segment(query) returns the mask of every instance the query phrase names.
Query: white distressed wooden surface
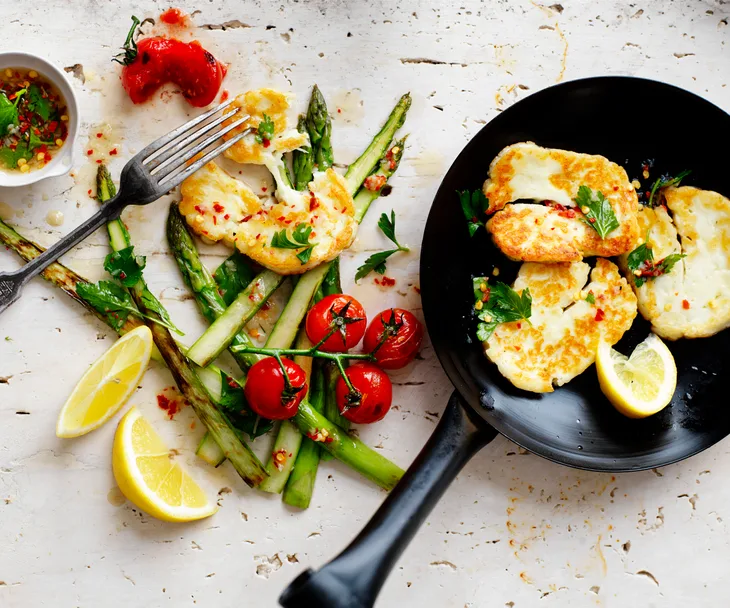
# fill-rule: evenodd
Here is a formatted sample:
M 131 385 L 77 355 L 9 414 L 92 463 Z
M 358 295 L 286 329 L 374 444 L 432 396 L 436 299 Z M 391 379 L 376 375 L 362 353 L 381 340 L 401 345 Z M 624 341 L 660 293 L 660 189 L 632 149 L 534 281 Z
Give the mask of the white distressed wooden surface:
M 427 212 L 441 177 L 464 145 L 484 124 L 517 99 L 559 81 L 602 74 L 630 74 L 661 79 L 686 88 L 730 110 L 728 82 L 728 5 L 722 0 L 649 1 L 639 2 L 562 0 L 563 7 L 518 0 L 493 2 L 219 1 L 181 3 L 199 25 L 241 21 L 226 30 L 195 29 L 194 34 L 221 59 L 232 64 L 225 86 L 233 93 L 265 84 L 294 91 L 302 109 L 311 83 L 318 82 L 335 112 L 334 135 L 338 161 L 350 162 L 364 146 L 401 93 L 410 90 L 415 100 L 408 118 L 409 146 L 389 198 L 380 200 L 365 221 L 343 268 L 347 286 L 373 312 L 394 304 L 418 310 L 418 251 Z M 74 442 L 55 439 L 54 424 L 59 407 L 87 366 L 112 343 L 112 333 L 39 279 L 0 320 L 0 606 L 11 608 L 43 606 L 275 606 L 279 593 L 304 567 L 321 565 L 348 542 L 383 500 L 383 493 L 336 463 L 322 465 L 312 508 L 302 513 L 284 507 L 278 498 L 249 491 L 226 465 L 216 472 L 195 461 L 191 451 L 201 430 L 190 431 L 190 411 L 169 422 L 157 407 L 153 396 L 172 381 L 166 370 L 153 367 L 132 400 L 177 449 L 212 495 L 219 491 L 221 508 L 214 518 L 190 525 L 168 525 L 151 519 L 117 500 L 109 461 L 114 423 Z M 651 472 L 615 476 L 572 471 L 523 452 L 499 438 L 468 466 L 442 500 L 385 585 L 378 606 L 477 607 L 713 607 L 727 604 L 730 502 L 728 442 L 683 463 Z M 86 195 L 95 166 L 84 157 L 87 136 L 106 123 L 122 153 L 112 164 L 115 171 L 142 145 L 177 124 L 190 110 L 177 94 L 134 108 L 120 90 L 117 66 L 108 61 L 124 37 L 131 13 L 156 19 L 166 2 L 5 2 L 0 5 L 4 50 L 23 49 L 45 54 L 62 67 L 81 63 L 87 81 L 73 80 L 84 113 L 77 174 L 20 191 L 0 190 L 0 214 L 45 245 L 89 215 L 96 205 Z M 361 431 L 362 438 L 402 465 L 409 465 L 430 433 L 451 389 L 427 345 L 423 360 L 395 376 L 397 409 L 383 422 Z M 203 327 L 167 252 L 163 228 L 167 201 L 126 214 L 136 247 L 148 257 L 147 279 L 191 340 Z M 374 228 L 377 214 L 396 207 L 400 231 L 413 252 L 388 266 L 398 285 L 387 292 L 367 281 L 354 288 L 350 277 L 368 252 L 385 244 Z M 96 280 L 107 246 L 101 234 L 67 257 L 70 266 Z M 62 210 L 66 222 L 58 229 L 45 222 L 48 211 Z M 16 268 L 14 254 L 1 252 L 0 269 Z M 222 250 L 210 248 L 209 264 L 221 260 Z M 641 128 L 640 115 L 625 135 Z M 679 115 L 671 128 L 683 128 Z

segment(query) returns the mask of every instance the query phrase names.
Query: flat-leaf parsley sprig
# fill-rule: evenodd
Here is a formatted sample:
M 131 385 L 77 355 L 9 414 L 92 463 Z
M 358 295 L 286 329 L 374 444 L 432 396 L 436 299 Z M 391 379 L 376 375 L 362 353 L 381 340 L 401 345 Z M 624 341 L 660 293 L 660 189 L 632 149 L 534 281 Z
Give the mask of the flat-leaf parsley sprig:
M 471 192 L 467 191 L 458 192 L 463 213 L 468 222 L 468 228 L 470 236 L 473 236 L 480 227 L 484 227 L 485 225 L 481 218 L 485 215 L 489 207 L 489 200 L 484 194 L 482 190 L 476 190 Z
M 575 202 L 585 217 L 580 219 L 598 232 L 601 239 L 605 239 L 607 234 L 619 227 L 620 224 L 615 214 L 611 205 L 602 192 L 592 189 L 582 184 L 579 188 Z
M 652 249 L 649 243 L 649 234 L 647 234 L 646 241 L 630 252 L 627 258 L 627 265 L 633 276 L 634 283 L 637 288 L 642 286 L 647 281 L 671 272 L 676 263 L 687 255 L 674 253 L 667 256 L 655 263 Z
M 673 177 L 663 176 L 654 181 L 650 194 L 649 199 L 646 204 L 646 206 L 653 207 L 656 205 L 660 204 L 660 200 L 655 201 L 655 195 L 665 188 L 672 186 L 676 187 L 680 185 L 683 179 L 687 177 L 691 172 L 691 170 L 685 170 Z
M 368 275 L 370 272 L 374 271 L 380 274 L 384 274 L 386 270 L 386 260 L 392 255 L 400 251 L 407 252 L 409 251 L 408 247 L 401 245 L 398 241 L 395 234 L 396 224 L 395 212 L 392 209 L 390 219 L 386 213 L 381 214 L 378 225 L 385 236 L 396 245 L 395 249 L 384 251 L 371 255 L 357 270 L 355 277 L 356 282 Z
M 473 288 L 476 301 L 474 306 L 479 322 L 477 326 L 477 337 L 479 341 L 484 342 L 490 338 L 497 326 L 501 323 L 511 322 L 524 320 L 528 322 L 531 315 L 532 298 L 528 288 L 523 289 L 520 294 L 503 282 L 498 282 L 492 285 L 488 284 L 488 277 L 474 277 L 473 282 Z
M 294 228 L 291 239 L 287 236 L 286 229 L 274 234 L 271 243 L 271 247 L 286 249 L 304 249 L 297 254 L 297 257 L 303 265 L 309 261 L 313 248 L 318 244 L 309 242 L 312 231 L 312 227 L 304 223 L 299 223 Z

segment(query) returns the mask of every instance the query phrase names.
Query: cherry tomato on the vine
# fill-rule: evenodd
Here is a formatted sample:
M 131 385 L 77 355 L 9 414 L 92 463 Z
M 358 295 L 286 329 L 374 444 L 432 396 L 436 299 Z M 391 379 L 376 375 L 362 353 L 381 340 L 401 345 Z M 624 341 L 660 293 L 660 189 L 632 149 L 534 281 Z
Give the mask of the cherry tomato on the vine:
M 366 362 L 359 362 L 347 368 L 346 374 L 358 396 L 351 395 L 349 388 L 343 378 L 339 378 L 336 387 L 336 399 L 338 408 L 344 417 L 355 423 L 372 423 L 382 419 L 390 409 L 392 401 L 392 384 L 386 373 L 372 363 Z
M 367 324 L 365 312 L 361 304 L 349 295 L 336 294 L 325 297 L 312 307 L 307 315 L 305 328 L 308 338 L 313 344 L 317 344 L 331 332 L 333 332 L 318 349 L 327 352 L 345 352 L 357 345 L 363 337 Z
M 289 378 L 290 388 L 287 389 L 283 372 L 275 357 L 267 357 L 253 365 L 248 372 L 244 393 L 250 408 L 257 414 L 267 419 L 279 420 L 291 418 L 297 413 L 299 405 L 306 393 L 306 374 L 301 367 L 288 358 L 282 357 L 281 360 Z
M 396 308 L 383 311 L 373 319 L 366 331 L 364 339 L 364 351 L 368 353 L 374 353 L 378 365 L 385 369 L 399 369 L 404 367 L 414 359 L 422 344 L 424 333 L 423 324 L 410 312 L 403 309 Z

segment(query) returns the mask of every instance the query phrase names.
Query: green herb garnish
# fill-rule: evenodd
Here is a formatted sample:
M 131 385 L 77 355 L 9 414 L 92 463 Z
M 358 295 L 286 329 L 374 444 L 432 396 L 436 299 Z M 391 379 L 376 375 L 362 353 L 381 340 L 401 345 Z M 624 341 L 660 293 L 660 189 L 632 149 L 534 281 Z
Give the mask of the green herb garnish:
M 42 96 L 42 92 L 39 86 L 32 84 L 28 90 L 28 109 L 39 116 L 44 121 L 49 121 L 51 114 L 51 105 L 50 101 Z
M 130 295 L 125 288 L 111 281 L 101 281 L 95 284 L 78 283 L 76 287 L 77 294 L 90 305 L 106 316 L 110 325 L 117 331 L 123 327 L 130 314 L 147 319 L 166 327 L 171 330 L 180 333 L 178 329 L 169 322 L 169 317 L 162 321 L 144 315 L 136 308 Z
M 532 298 L 528 288 L 523 289 L 519 294 L 509 286 L 501 282 L 490 285 L 487 277 L 474 277 L 473 282 L 473 288 L 476 301 L 474 308 L 480 321 L 477 326 L 477 337 L 479 341 L 484 342 L 490 338 L 497 326 L 501 323 L 525 320 L 529 322 L 531 315 L 531 308 Z
M 582 184 L 579 188 L 575 202 L 585 217 L 580 219 L 598 232 L 601 239 L 605 239 L 607 234 L 620 226 L 619 222 L 614 212 L 610 203 L 600 191 L 594 190 Z
M 489 201 L 484 194 L 482 190 L 476 190 L 471 192 L 467 191 L 458 192 L 463 213 L 468 222 L 468 228 L 470 236 L 473 236 L 480 227 L 484 227 L 484 223 L 480 218 L 485 214 L 489 207 Z
M 370 256 L 365 261 L 357 270 L 355 277 L 356 282 L 368 275 L 370 272 L 374 271 L 382 275 L 386 270 L 386 260 L 392 255 L 400 251 L 409 252 L 408 247 L 402 246 L 398 241 L 395 234 L 396 224 L 395 212 L 392 209 L 390 219 L 386 213 L 381 214 L 378 225 L 382 232 L 389 240 L 395 244 L 397 248 L 377 253 Z
M 118 280 L 126 287 L 133 287 L 142 277 L 142 272 L 146 265 L 146 260 L 144 256 L 135 255 L 133 246 L 113 252 L 106 256 L 104 267 L 111 276 Z
M 627 258 L 627 265 L 633 276 L 634 283 L 637 288 L 640 287 L 647 281 L 671 272 L 676 263 L 687 255 L 683 254 L 671 254 L 654 264 L 654 258 L 652 249 L 648 245 L 648 234 L 647 241 L 630 252 Z
M 258 143 L 266 145 L 266 143 L 271 141 L 274 136 L 275 124 L 271 118 L 264 112 L 262 121 L 258 124 L 257 131 L 255 138 Z
M 586 295 L 585 300 L 590 304 L 595 304 L 595 297 L 593 293 L 591 292 L 590 292 Z
M 305 246 L 307 248 L 297 254 L 297 257 L 303 265 L 309 261 L 313 249 L 318 243 L 309 243 L 309 239 L 312 231 L 312 227 L 304 223 L 298 223 L 293 231 L 291 240 L 286 233 L 286 228 L 275 234 L 272 238 L 271 246 L 276 248 L 289 249 L 300 249 Z
M 26 142 L 18 142 L 15 151 L 5 146 L 0 147 L 0 162 L 4 163 L 7 167 L 14 168 L 18 167 L 18 161 L 21 159 L 28 161 L 32 159 L 33 155 L 32 151 Z
M 215 281 L 218 286 L 218 292 L 228 307 L 240 292 L 244 290 L 254 278 L 255 274 L 246 256 L 236 251 L 219 266 L 214 273 L 214 277 Z
M 17 107 L 23 94 L 26 94 L 26 89 L 21 89 L 15 93 L 16 96 L 14 101 L 10 101 L 4 92 L 0 92 L 0 138 L 4 138 L 8 132 L 8 128 L 12 125 L 18 125 L 18 111 Z
M 654 199 L 656 193 L 664 188 L 672 186 L 679 186 L 683 179 L 691 173 L 691 170 L 684 170 L 672 178 L 665 176 L 656 180 L 653 185 L 651 190 L 649 199 L 645 206 L 651 207 L 655 206 Z

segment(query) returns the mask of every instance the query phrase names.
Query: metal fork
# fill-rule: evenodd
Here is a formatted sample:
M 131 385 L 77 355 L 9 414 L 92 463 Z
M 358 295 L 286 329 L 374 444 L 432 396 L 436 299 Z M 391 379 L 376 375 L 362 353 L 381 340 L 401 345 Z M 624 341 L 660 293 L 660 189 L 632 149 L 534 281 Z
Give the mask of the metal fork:
M 22 287 L 32 278 L 41 272 L 76 245 L 108 222 L 117 219 L 128 205 L 146 205 L 156 200 L 174 188 L 194 172 L 233 145 L 253 129 L 247 128 L 207 152 L 199 159 L 186 167 L 186 163 L 211 146 L 220 138 L 243 124 L 249 117 L 236 109 L 208 122 L 205 121 L 228 107 L 233 100 L 229 100 L 188 122 L 152 143 L 133 157 L 122 169 L 118 194 L 110 200 L 94 215 L 40 255 L 15 272 L 0 273 L 0 314 L 20 297 Z M 234 116 L 238 119 L 220 129 L 215 128 Z

